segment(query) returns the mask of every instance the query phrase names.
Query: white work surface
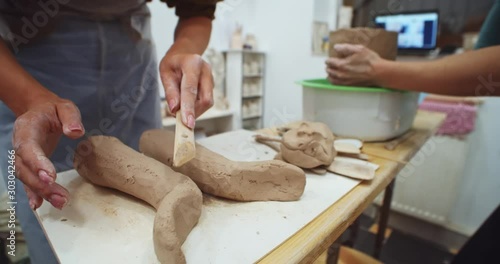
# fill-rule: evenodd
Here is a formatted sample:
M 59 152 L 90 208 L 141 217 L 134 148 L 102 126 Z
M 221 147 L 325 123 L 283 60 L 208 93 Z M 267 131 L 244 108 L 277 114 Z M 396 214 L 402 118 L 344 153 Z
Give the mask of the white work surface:
M 289 202 L 236 202 L 205 196 L 201 217 L 183 245 L 187 263 L 253 263 L 291 236 L 357 185 L 359 181 L 329 173 L 324 175 L 307 174 L 307 181 L 304 194 L 299 201 Z M 105 188 L 95 187 L 79 176 L 75 170 L 58 174 L 57 182 L 69 189 L 71 202 L 61 211 L 51 207 L 47 202 L 37 210 L 40 220 L 57 255 L 62 263 L 158 263 L 154 251 L 152 237 L 153 221 L 155 212 L 152 207 L 128 195 Z M 239 130 L 202 139 L 198 141 L 202 145 L 233 160 L 243 161 L 268 160 L 274 158 L 275 152 L 266 146 L 253 142 L 252 132 Z

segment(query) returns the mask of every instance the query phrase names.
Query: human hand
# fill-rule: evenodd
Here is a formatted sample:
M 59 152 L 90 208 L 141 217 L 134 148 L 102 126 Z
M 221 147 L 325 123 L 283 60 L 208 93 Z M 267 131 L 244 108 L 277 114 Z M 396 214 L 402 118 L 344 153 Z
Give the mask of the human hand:
M 170 112 L 174 114 L 180 109 L 183 124 L 193 129 L 195 125 L 195 119 L 207 110 L 213 105 L 213 91 L 214 83 L 210 65 L 201 58 L 201 56 L 195 54 L 168 52 L 160 63 L 160 75 L 165 91 L 167 101 Z
M 29 205 L 33 210 L 41 206 L 43 199 L 47 200 L 56 208 L 61 209 L 65 206 L 69 199 L 69 193 L 65 188 L 55 182 L 56 176 L 56 171 L 54 166 L 49 159 L 57 144 L 62 134 L 70 138 L 75 139 L 84 135 L 84 129 L 79 110 L 71 101 L 60 98 L 54 95 L 51 95 L 37 100 L 38 103 L 33 103 L 29 106 L 27 111 L 16 119 L 13 132 L 13 144 L 16 155 L 16 168 L 18 178 L 23 182 L 29 201 Z
M 361 45 L 345 44 L 335 44 L 334 48 L 340 56 L 340 58 L 330 58 L 326 60 L 328 78 L 333 84 L 346 85 L 365 85 L 363 86 L 377 85 L 375 70 L 375 65 L 383 60 L 377 53 Z

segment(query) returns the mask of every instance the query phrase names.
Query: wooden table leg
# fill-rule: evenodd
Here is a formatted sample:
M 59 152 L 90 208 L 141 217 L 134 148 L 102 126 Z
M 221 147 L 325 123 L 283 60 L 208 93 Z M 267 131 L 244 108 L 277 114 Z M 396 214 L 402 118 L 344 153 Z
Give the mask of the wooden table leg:
M 341 244 L 340 242 L 340 238 L 338 238 L 329 248 L 327 254 L 327 259 L 326 263 L 329 264 L 337 264 L 338 262 L 340 251 Z
M 349 228 L 349 237 L 347 241 L 343 242 L 343 245 L 353 248 L 358 236 L 360 225 L 360 217 L 358 217 L 351 225 Z
M 383 201 L 382 205 L 380 209 L 380 216 L 378 226 L 378 230 L 376 236 L 374 254 L 373 256 L 377 259 L 381 258 L 380 257 L 385 237 L 385 232 L 387 227 L 392 199 L 395 183 L 395 179 L 393 179 L 390 184 L 386 187 Z

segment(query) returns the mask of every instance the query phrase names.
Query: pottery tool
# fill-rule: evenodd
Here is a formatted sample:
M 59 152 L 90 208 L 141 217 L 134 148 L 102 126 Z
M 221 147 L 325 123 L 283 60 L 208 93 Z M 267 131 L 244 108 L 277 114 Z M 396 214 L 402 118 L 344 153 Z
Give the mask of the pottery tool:
M 371 180 L 375 177 L 375 172 L 379 167 L 379 165 L 369 162 L 353 158 L 341 157 L 337 156 L 334 160 L 331 165 L 327 167 L 328 171 L 332 172 L 353 178 L 363 180 Z
M 337 152 L 345 153 L 350 154 L 361 154 L 362 143 L 360 140 L 354 139 L 336 139 L 334 142 L 334 147 Z
M 176 119 L 174 147 L 173 162 L 173 166 L 178 167 L 182 166 L 184 164 L 194 158 L 196 153 L 195 149 L 194 134 L 194 130 L 186 126 L 182 121 L 181 117 L 181 113 L 179 110 L 176 115 Z

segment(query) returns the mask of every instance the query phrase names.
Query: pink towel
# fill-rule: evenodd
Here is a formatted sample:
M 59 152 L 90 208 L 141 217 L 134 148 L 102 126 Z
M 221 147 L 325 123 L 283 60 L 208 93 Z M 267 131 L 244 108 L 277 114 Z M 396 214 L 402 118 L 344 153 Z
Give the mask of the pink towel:
M 477 110 L 476 106 L 467 104 L 450 102 L 444 102 L 428 100 L 425 100 L 420 104 L 419 109 L 438 112 L 442 112 L 448 114 L 444 122 L 437 132 L 437 134 L 442 135 L 464 135 L 474 131 Z

